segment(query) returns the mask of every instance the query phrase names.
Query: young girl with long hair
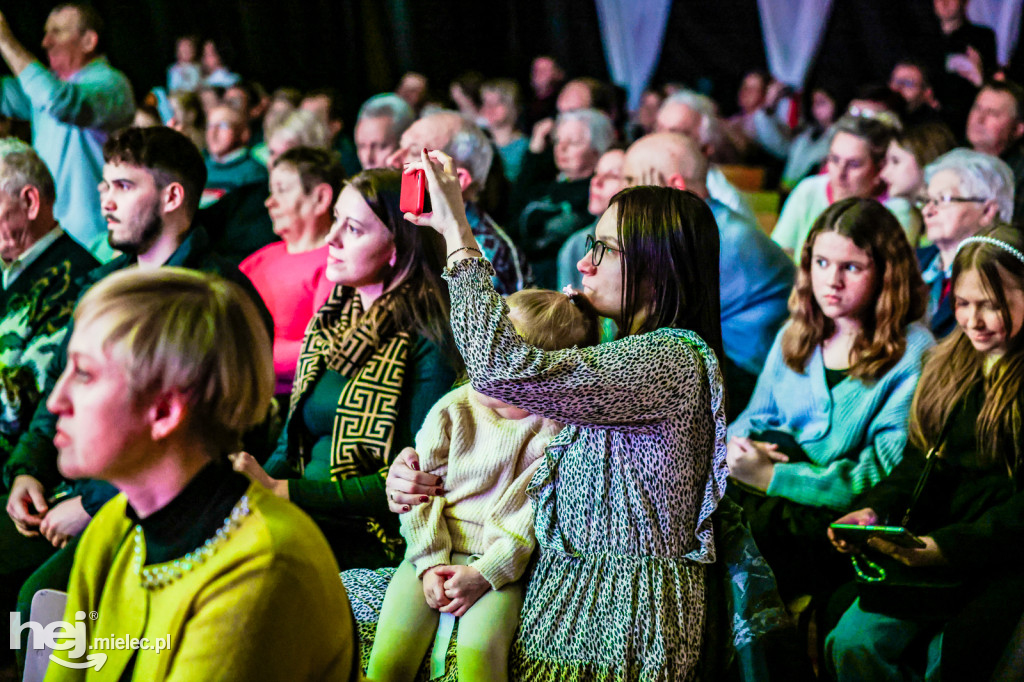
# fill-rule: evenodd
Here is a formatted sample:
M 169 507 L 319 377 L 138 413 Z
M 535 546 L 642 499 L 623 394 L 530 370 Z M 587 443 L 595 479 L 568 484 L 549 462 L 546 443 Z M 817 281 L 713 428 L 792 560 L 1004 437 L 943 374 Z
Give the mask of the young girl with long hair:
M 783 598 L 818 592 L 837 580 L 824 565 L 833 555 L 824 533 L 836 510 L 846 510 L 856 495 L 883 479 L 898 463 L 907 438 L 906 422 L 924 351 L 934 343 L 930 334 L 918 321 L 925 306 L 923 286 L 912 249 L 895 218 L 875 200 L 850 198 L 833 204 L 817 219 L 803 248 L 797 282 L 790 299 L 791 317 L 777 337 L 748 406 L 729 427 L 728 463 L 731 477 L 740 484 L 729 492 L 746 510 L 756 542 L 775 573 Z
M 1024 451 L 1024 265 L 1024 240 L 1017 229 L 1002 225 L 962 241 L 954 259 L 952 279 L 957 329 L 934 349 L 925 365 L 913 403 L 909 447 L 893 476 L 857 501 L 856 510 L 837 522 L 864 525 L 901 525 L 919 536 L 922 547 L 902 547 L 879 538 L 869 540 L 863 557 L 880 562 L 885 574 L 870 575 L 882 586 L 895 580 L 910 586 L 886 589 L 882 600 L 867 589 L 846 612 L 826 641 L 829 662 L 839 680 L 903 680 L 921 676 L 925 657 L 914 659 L 910 645 L 916 641 L 928 641 L 927 678 L 941 668 L 941 679 L 988 679 L 1024 607 L 1024 582 L 1018 570 L 1024 555 L 1024 498 L 1020 485 Z M 849 552 L 854 548 L 830 531 L 830 538 L 840 551 Z
M 939 122 L 928 122 L 897 132 L 889 144 L 880 177 L 886 185 L 890 204 L 894 206 L 897 201 L 902 203 L 901 210 L 909 210 L 911 222 L 906 229 L 912 246 L 916 247 L 923 230 L 923 219 L 916 205 L 926 193 L 925 167 L 956 146 L 956 139 L 946 124 Z

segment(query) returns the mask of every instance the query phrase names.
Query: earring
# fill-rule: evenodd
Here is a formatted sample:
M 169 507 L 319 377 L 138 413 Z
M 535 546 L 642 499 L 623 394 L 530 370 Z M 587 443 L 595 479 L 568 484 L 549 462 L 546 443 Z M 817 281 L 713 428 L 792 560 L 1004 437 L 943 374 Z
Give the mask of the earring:
M 397 260 L 397 252 L 393 251 L 389 260 L 389 265 L 392 269 L 396 266 Z

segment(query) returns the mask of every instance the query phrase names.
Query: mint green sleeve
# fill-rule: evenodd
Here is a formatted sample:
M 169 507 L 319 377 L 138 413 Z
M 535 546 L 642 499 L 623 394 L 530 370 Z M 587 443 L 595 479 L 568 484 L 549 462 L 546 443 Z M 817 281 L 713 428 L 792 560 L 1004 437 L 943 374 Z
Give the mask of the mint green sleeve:
M 134 102 L 131 87 L 124 75 L 110 68 L 86 69 L 81 79 L 73 82 L 60 80 L 39 62 L 33 62 L 26 67 L 18 77 L 22 88 L 33 108 L 44 111 L 57 120 L 69 125 L 113 131 L 131 123 L 134 112 Z

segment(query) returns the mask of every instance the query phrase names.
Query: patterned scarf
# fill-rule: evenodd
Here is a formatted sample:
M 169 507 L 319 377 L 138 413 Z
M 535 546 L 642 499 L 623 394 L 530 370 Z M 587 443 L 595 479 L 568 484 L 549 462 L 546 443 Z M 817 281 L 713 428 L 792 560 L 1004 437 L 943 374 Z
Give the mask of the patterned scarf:
M 361 300 L 354 289 L 339 286 L 334 288 L 327 301 L 312 319 L 307 329 L 299 359 L 290 404 L 289 419 L 293 419 L 300 398 L 310 390 L 326 369 L 335 370 L 347 379 L 340 394 L 333 424 L 331 447 L 331 474 L 334 482 L 375 472 L 385 478 L 393 455 L 392 448 L 398 408 L 412 337 L 407 331 L 398 331 L 389 310 L 379 314 L 375 333 L 371 320 L 363 315 Z M 401 538 L 388 536 L 376 521 L 368 519 L 369 530 L 385 545 L 385 549 L 392 558 L 400 556 Z M 395 295 L 402 296 L 401 288 Z

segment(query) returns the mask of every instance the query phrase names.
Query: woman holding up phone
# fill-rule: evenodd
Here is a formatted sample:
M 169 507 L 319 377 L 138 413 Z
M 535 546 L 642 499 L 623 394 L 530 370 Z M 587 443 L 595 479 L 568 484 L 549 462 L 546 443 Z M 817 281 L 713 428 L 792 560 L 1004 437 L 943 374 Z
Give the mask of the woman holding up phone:
M 843 616 L 825 643 L 829 662 L 839 680 L 902 680 L 923 674 L 909 650 L 912 641 L 930 642 L 926 677 L 941 669 L 941 679 L 988 679 L 1024 607 L 1024 582 L 1018 569 L 1024 558 L 1024 495 L 1021 491 L 1021 467 L 1024 462 L 1024 333 L 1024 240 L 1017 229 L 1001 226 L 962 241 L 953 263 L 952 288 L 958 329 L 937 346 L 924 367 L 913 405 L 910 430 L 911 446 L 892 476 L 859 499 L 859 510 L 838 519 L 837 523 L 902 525 L 919 536 L 924 548 L 903 547 L 879 538 L 870 539 L 858 566 L 871 582 Z M 849 553 L 854 548 L 830 531 L 829 535 L 838 550 Z M 877 598 L 877 588 L 885 588 L 884 598 Z
M 562 680 L 571 678 L 689 680 L 696 674 L 705 617 L 705 566 L 716 559 L 711 517 L 725 489 L 725 431 L 722 381 L 717 358 L 721 353 L 718 283 L 718 234 L 710 209 L 693 194 L 669 188 L 635 187 L 618 193 L 598 223 L 593 247 L 579 263 L 585 294 L 599 313 L 617 321 L 621 338 L 598 346 L 547 352 L 526 343 L 514 330 L 504 303 L 491 284 L 492 267 L 481 256 L 466 220 L 459 187 L 448 156 L 425 150 L 417 167 L 425 168 L 434 212 L 407 218 L 441 233 L 446 241 L 453 330 L 475 390 L 535 414 L 563 422 L 568 426 L 551 443 L 528 490 L 536 511 L 535 527 L 540 556 L 527 589 L 520 628 L 511 653 L 510 675 L 513 679 Z M 422 500 L 395 476 L 396 486 L 389 488 L 393 509 L 400 510 Z

